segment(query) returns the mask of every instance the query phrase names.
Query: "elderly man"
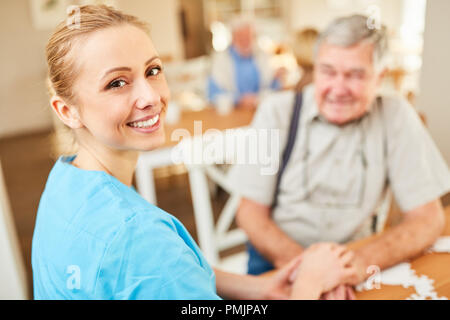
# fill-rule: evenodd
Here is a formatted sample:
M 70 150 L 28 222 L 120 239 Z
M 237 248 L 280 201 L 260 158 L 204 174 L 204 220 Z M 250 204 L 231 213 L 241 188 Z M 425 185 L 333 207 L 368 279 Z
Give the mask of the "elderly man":
M 345 243 L 371 235 L 374 231 L 374 219 L 390 188 L 405 216 L 400 224 L 383 233 L 354 252 L 353 264 L 357 270 L 352 285 L 357 284 L 368 277 L 367 268 L 373 264 L 383 269 L 419 253 L 433 243 L 443 230 L 444 216 L 440 198 L 450 190 L 450 175 L 447 165 L 412 107 L 402 98 L 395 96 L 378 96 L 377 92 L 383 77 L 387 43 L 385 28 L 371 29 L 366 26 L 367 17 L 356 15 L 335 20 L 319 37 L 315 57 L 314 83 L 303 90 L 300 116 L 293 122 L 298 124 L 292 151 L 277 188 L 277 175 L 261 175 L 261 166 L 248 164 L 233 167 L 230 173 L 237 189 L 243 197 L 236 218 L 238 224 L 249 236 L 249 273 L 256 274 L 280 267 L 313 244 L 324 242 Z M 282 92 L 273 95 L 258 107 L 252 126 L 256 128 L 280 129 L 280 155 L 287 142 L 296 93 Z M 276 206 L 272 206 L 276 189 Z
M 211 72 L 208 82 L 208 97 L 211 103 L 215 104 L 219 95 L 229 95 L 233 100 L 235 106 L 246 108 L 255 108 L 258 102 L 258 98 L 259 94 L 268 90 L 279 89 L 280 83 L 270 66 L 267 56 L 255 48 L 254 43 L 255 33 L 251 21 L 241 17 L 233 20 L 231 24 L 232 34 L 232 44 L 226 51 L 217 53 L 212 57 Z

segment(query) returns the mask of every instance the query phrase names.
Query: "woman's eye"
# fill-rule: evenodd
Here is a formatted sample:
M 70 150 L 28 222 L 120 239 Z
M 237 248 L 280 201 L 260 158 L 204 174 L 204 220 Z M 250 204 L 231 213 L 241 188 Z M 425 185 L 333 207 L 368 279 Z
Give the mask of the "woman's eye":
M 122 87 L 127 83 L 123 80 L 115 80 L 111 82 L 107 87 L 108 89 L 113 88 L 118 88 Z
M 155 76 L 159 74 L 162 70 L 162 68 L 158 66 L 154 67 L 153 67 L 148 70 L 147 75 L 148 76 Z

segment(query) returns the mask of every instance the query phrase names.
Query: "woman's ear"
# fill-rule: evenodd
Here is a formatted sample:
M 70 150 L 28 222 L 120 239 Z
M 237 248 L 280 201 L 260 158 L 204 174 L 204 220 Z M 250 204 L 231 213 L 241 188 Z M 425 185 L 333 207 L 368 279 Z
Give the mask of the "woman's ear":
M 51 106 L 54 111 L 58 117 L 64 124 L 73 129 L 77 129 L 84 126 L 80 118 L 79 113 L 75 107 L 67 104 L 65 101 L 58 96 L 53 96 L 50 101 Z

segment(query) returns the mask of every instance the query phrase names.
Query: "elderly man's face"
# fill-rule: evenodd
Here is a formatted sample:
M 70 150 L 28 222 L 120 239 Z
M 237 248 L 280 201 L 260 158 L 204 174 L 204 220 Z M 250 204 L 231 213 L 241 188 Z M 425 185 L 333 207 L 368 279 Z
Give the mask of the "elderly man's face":
M 234 30 L 232 36 L 233 40 L 233 44 L 236 49 L 240 55 L 245 56 L 249 56 L 252 54 L 254 33 L 253 29 L 251 25 L 244 25 L 237 28 L 239 29 Z
M 353 120 L 360 118 L 370 107 L 382 78 L 381 73 L 377 73 L 373 65 L 373 44 L 367 43 L 360 43 L 350 47 L 343 47 L 330 44 L 324 42 L 320 47 L 315 63 L 314 79 L 315 89 L 315 97 L 320 113 L 330 122 L 335 124 L 342 125 Z

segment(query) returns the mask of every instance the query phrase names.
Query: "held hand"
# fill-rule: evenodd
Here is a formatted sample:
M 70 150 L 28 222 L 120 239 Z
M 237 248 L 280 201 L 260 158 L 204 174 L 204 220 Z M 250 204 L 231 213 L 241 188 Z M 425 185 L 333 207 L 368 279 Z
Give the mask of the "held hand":
M 357 285 L 367 279 L 367 278 L 370 274 L 367 271 L 367 265 L 362 257 L 358 252 L 354 251 L 353 252 L 353 258 L 350 262 L 350 264 L 356 271 L 355 275 L 354 276 L 350 278 L 348 283 L 351 285 Z
M 263 287 L 263 299 L 282 300 L 289 299 L 291 294 L 292 288 L 292 281 L 289 280 L 291 275 L 299 266 L 303 257 L 300 255 L 292 260 L 282 268 L 277 271 L 271 276 L 260 276 L 265 283 Z
M 320 298 L 320 300 L 355 300 L 356 298 L 352 287 L 347 285 L 339 285 L 334 289 L 330 291 L 323 294 Z
M 295 282 L 292 290 L 301 290 L 302 285 L 309 285 L 314 286 L 313 291 L 319 291 L 320 294 L 332 290 L 339 285 L 347 283 L 356 276 L 356 268 L 350 264 L 355 255 L 345 247 L 334 243 L 321 243 L 310 246 L 302 255 L 302 262 L 299 267 L 295 276 Z

